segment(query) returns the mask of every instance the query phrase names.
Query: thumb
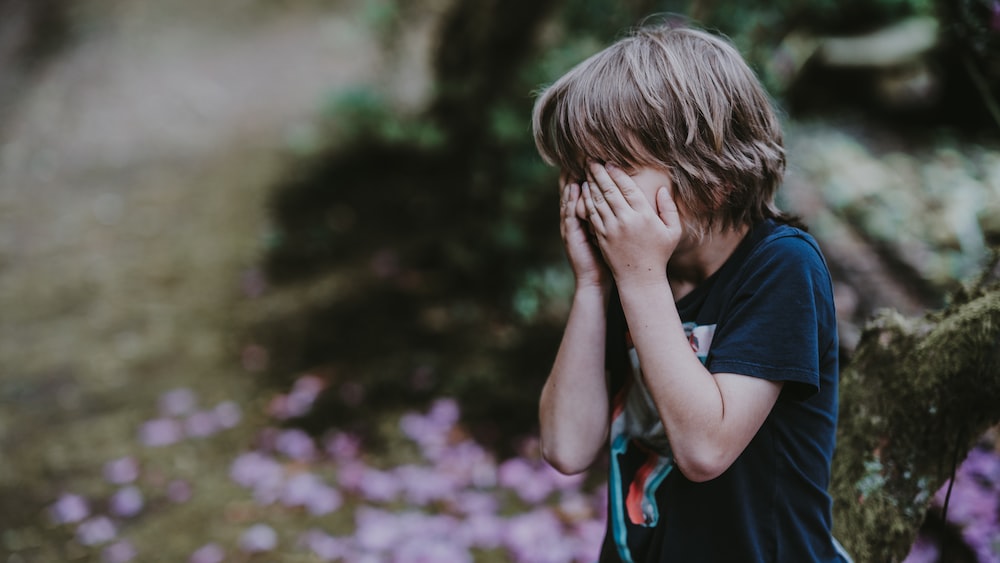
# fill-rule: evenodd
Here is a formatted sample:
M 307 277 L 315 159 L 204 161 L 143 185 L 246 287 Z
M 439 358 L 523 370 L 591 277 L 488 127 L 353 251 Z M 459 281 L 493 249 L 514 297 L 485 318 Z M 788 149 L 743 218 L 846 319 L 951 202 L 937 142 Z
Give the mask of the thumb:
M 661 186 L 656 193 L 656 198 L 657 212 L 661 220 L 666 225 L 670 227 L 675 227 L 679 225 L 679 215 L 676 204 L 671 196 L 670 191 L 666 186 Z

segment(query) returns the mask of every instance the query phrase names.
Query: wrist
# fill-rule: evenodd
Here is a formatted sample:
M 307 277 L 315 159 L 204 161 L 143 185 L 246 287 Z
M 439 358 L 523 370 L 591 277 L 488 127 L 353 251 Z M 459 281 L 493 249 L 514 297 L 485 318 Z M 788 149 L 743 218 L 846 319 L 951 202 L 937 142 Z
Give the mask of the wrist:
M 602 303 L 606 302 L 609 292 L 611 284 L 606 282 L 578 282 L 575 287 L 573 300 L 580 301 L 596 300 Z
M 666 285 L 669 288 L 668 280 L 665 272 L 649 271 L 647 272 L 632 272 L 627 275 L 617 276 L 615 278 L 616 284 L 623 290 L 629 290 L 641 288 L 651 288 L 649 287 L 661 288 Z

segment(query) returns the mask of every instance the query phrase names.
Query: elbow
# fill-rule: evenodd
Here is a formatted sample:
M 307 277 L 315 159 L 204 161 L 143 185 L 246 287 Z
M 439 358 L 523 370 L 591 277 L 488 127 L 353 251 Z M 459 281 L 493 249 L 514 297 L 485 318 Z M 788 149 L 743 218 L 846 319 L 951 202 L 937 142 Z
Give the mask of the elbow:
M 543 445 L 541 451 L 543 459 L 558 472 L 565 475 L 575 475 L 586 471 L 593 464 L 593 459 L 586 459 L 578 455 L 567 455 L 567 452 L 559 452 L 552 448 L 548 448 Z
M 720 452 L 713 452 L 703 451 L 676 458 L 677 467 L 688 481 L 699 483 L 710 481 L 717 478 L 727 471 L 734 461 Z

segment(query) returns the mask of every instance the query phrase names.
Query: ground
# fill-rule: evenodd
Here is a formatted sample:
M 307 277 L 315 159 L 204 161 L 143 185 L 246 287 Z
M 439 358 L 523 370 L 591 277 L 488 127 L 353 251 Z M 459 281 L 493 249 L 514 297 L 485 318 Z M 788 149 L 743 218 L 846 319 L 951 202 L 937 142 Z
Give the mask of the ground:
M 0 444 L 5 462 L 0 467 L 0 505 L 22 509 L 0 511 L 0 528 L 9 530 L 0 551 L 38 542 L 38 525 L 49 521 L 41 511 L 62 489 L 83 492 L 98 486 L 101 464 L 135 449 L 137 425 L 154 412 L 158 395 L 177 387 L 193 388 L 205 405 L 234 399 L 251 420 L 260 412 L 258 383 L 242 362 L 238 320 L 267 232 L 266 191 L 308 131 L 310 119 L 336 91 L 362 84 L 385 89 L 402 109 L 419 103 L 424 91 L 427 28 L 419 20 L 403 39 L 402 63 L 389 63 L 369 30 L 370 3 L 347 1 L 322 10 L 307 3 L 282 11 L 255 2 L 195 3 L 175 13 L 155 2 L 80 4 L 87 27 L 74 31 L 67 46 L 25 84 L 0 137 L 0 362 Z M 232 434 L 191 455 L 231 458 L 248 436 Z M 62 559 L 43 550 L 37 561 Z

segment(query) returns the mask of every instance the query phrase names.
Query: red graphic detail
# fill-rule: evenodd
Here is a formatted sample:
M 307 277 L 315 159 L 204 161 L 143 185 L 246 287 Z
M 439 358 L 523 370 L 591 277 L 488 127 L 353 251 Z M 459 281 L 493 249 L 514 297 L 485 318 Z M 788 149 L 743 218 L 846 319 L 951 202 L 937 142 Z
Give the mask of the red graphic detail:
M 631 481 L 626 499 L 626 511 L 631 522 L 636 525 L 641 525 L 645 524 L 645 517 L 642 508 L 642 501 L 645 494 L 646 483 L 656 467 L 658 463 L 658 458 L 654 455 L 650 455 L 642 466 L 637 471 L 632 482 Z

